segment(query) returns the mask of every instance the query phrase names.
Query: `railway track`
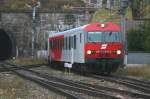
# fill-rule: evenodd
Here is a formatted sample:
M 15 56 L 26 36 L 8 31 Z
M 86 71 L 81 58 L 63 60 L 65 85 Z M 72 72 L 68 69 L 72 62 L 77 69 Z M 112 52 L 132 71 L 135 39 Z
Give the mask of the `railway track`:
M 147 81 L 143 81 L 131 78 L 127 77 L 119 76 L 112 75 L 114 76 L 105 76 L 95 75 L 91 75 L 89 76 L 97 79 L 102 79 L 100 80 L 104 79 L 103 80 L 112 82 L 124 85 L 131 88 L 135 89 L 141 92 L 141 93 L 150 94 L 150 86 Z M 145 83 L 146 82 L 148 83 Z
M 38 64 L 34 65 L 30 65 L 26 66 L 27 65 L 23 65 L 20 67 L 27 68 L 35 68 L 40 67 L 44 65 L 47 65 L 45 64 Z M 11 71 L 6 68 L 7 67 L 2 67 L 1 65 L 0 70 L 0 72 L 4 72 Z M 19 67 L 14 65 L 13 67 L 9 67 L 15 70 L 18 70 L 22 68 L 17 68 Z M 3 65 L 5 65 L 1 62 L 0 64 Z
M 32 73 L 36 75 L 37 76 L 36 79 L 33 75 L 33 77 L 26 76 L 19 73 L 19 75 L 33 81 L 42 85 L 46 87 L 47 89 L 47 86 L 50 86 L 50 89 L 54 89 L 56 90 L 55 92 L 59 91 L 61 94 L 64 93 L 65 93 L 66 98 L 70 96 L 66 96 L 66 93 L 73 94 L 74 96 L 79 96 L 75 99 L 85 99 L 82 97 L 83 98 L 79 97 L 82 95 L 77 94 L 75 95 L 75 93 L 69 93 L 72 91 L 95 97 L 101 97 L 107 99 L 105 98 L 112 99 L 122 99 L 123 96 L 124 97 L 128 97 L 137 98 L 150 99 L 150 95 L 145 93 L 140 93 L 127 91 L 113 88 L 97 85 L 94 85 L 85 83 L 78 81 L 74 81 L 66 79 L 54 77 L 47 74 L 41 73 L 31 70 L 27 69 L 28 68 L 21 67 L 22 68 L 18 70 L 15 70 L 15 72 L 17 71 L 24 70 Z M 122 97 L 118 97 L 118 95 L 121 96 L 122 96 Z M 9 65 L 13 66 L 11 65 L 13 64 L 9 64 Z M 17 66 L 19 69 L 20 67 Z M 17 65 L 13 65 L 14 66 L 16 66 Z M 61 92 L 64 91 L 65 91 L 65 92 Z M 34 77 L 34 80 L 33 78 Z
M 94 97 L 99 97 L 107 99 L 121 99 L 121 98 L 116 96 L 116 95 L 106 92 L 106 91 L 94 88 L 91 88 L 91 86 L 86 86 L 86 85 L 71 81 L 66 79 L 62 79 L 54 77 L 51 76 L 47 74 L 41 73 L 31 70 L 28 69 L 23 67 L 17 67 L 21 69 L 17 70 L 16 70 L 12 68 L 9 68 L 17 65 L 7 64 L 5 64 L 5 67 L 11 71 L 12 71 L 20 76 L 35 82 L 58 93 L 58 92 L 63 95 L 69 98 L 74 99 L 88 99 L 84 97 L 82 97 L 85 95 Z M 84 95 L 83 96 L 81 96 L 80 94 Z
M 120 79 L 128 80 L 129 81 L 141 83 L 141 85 L 145 84 L 149 86 L 150 88 L 150 81 L 142 79 L 137 79 L 129 77 L 121 76 L 115 75 L 111 75 L 114 77 Z M 147 86 L 146 85 L 146 87 L 147 87 Z

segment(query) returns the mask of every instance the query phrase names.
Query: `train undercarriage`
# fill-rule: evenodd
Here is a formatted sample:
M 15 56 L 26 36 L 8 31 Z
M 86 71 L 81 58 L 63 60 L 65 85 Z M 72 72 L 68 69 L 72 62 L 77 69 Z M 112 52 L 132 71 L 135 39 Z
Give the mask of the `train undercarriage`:
M 111 74 L 111 73 L 116 71 L 119 67 L 120 65 L 121 67 L 122 61 L 121 59 L 100 59 L 92 60 L 94 59 L 90 59 L 85 63 L 75 63 L 73 64 L 71 69 L 73 69 L 73 70 L 85 73 L 89 73 L 100 74 L 109 74 L 107 75 Z M 53 62 L 48 62 L 50 63 L 52 67 L 59 68 L 64 68 L 64 64 L 67 62 L 65 62 L 51 61 Z M 70 65 L 71 63 L 68 62 Z

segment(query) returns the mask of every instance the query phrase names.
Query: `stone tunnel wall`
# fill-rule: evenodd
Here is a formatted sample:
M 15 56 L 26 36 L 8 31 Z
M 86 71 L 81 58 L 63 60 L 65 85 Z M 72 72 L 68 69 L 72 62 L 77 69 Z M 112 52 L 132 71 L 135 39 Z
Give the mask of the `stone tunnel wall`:
M 16 41 L 16 46 L 15 46 L 17 50 L 15 51 L 17 52 L 19 56 L 27 56 L 31 55 L 31 48 L 32 30 L 33 32 L 32 25 L 33 27 L 32 20 L 32 14 L 30 13 L 1 13 L 0 16 L 0 28 L 4 29 L 7 33 L 12 33 L 14 37 L 15 43 Z M 66 18 L 65 18 L 67 14 L 59 13 L 42 13 L 36 15 L 36 27 L 35 42 L 35 46 L 36 50 L 41 50 L 46 49 L 47 33 L 47 31 L 62 31 L 70 28 L 77 27 L 86 23 L 87 23 L 88 20 L 83 19 L 85 18 L 84 14 L 73 14 L 74 18 L 73 23 L 68 23 L 64 22 L 66 21 Z M 70 20 L 68 21 L 70 22 Z

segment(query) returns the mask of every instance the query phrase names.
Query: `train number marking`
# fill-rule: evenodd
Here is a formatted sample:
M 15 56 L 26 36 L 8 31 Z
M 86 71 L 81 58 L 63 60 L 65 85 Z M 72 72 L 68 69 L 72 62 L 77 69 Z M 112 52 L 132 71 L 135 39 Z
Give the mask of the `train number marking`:
M 107 48 L 107 44 L 102 44 L 101 47 L 101 49 L 106 49 Z

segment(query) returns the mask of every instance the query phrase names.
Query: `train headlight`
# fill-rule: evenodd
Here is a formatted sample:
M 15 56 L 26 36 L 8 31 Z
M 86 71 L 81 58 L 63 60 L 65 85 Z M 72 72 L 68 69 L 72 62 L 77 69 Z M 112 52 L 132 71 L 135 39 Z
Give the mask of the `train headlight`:
M 117 50 L 117 52 L 116 52 L 119 56 L 121 54 L 121 50 Z
M 104 28 L 105 26 L 105 24 L 101 24 L 101 27 Z
M 87 54 L 90 54 L 88 55 L 92 54 L 92 51 L 91 50 L 87 50 Z

